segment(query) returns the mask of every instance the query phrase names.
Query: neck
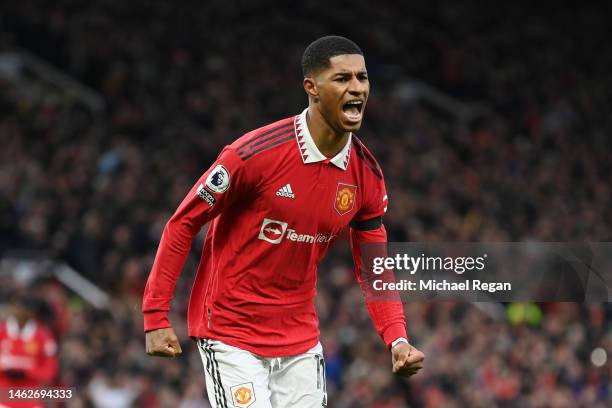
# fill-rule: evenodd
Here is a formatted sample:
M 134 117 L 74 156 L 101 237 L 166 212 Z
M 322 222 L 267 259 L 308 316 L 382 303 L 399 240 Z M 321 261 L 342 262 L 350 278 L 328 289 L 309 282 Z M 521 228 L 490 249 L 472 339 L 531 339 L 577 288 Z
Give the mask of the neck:
M 17 318 L 16 321 L 19 328 L 21 330 L 24 328 L 29 320 L 28 318 Z
M 322 154 L 329 158 L 333 157 L 339 153 L 345 146 L 350 135 L 350 132 L 338 132 L 333 129 L 318 110 L 311 105 L 308 109 L 306 116 L 307 125 L 311 135 L 317 147 Z

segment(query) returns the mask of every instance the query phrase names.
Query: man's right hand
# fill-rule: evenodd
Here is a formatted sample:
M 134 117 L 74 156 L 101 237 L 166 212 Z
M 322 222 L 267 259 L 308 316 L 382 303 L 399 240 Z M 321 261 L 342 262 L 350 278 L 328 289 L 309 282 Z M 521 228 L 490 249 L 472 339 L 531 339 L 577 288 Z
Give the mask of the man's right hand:
M 150 331 L 145 333 L 146 343 L 146 353 L 152 356 L 171 357 L 175 357 L 182 353 L 179 341 L 172 327 L 164 328 Z

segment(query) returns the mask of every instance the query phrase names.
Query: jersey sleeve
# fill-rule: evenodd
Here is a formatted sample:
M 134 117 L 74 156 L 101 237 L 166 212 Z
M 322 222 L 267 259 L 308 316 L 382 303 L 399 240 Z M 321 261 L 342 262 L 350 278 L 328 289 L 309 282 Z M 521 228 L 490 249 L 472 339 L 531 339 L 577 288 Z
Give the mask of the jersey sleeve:
M 380 296 L 374 292 L 372 284 L 375 277 L 387 282 L 394 281 L 393 271 L 388 270 L 382 275 L 376 277 L 368 271 L 364 271 L 362 252 L 364 245 L 372 244 L 368 256 L 386 256 L 387 233 L 383 224 L 377 228 L 364 230 L 350 227 L 350 241 L 355 267 L 355 274 L 363 294 L 368 312 L 376 330 L 390 350 L 392 342 L 401 337 L 407 338 L 403 306 L 398 292 L 388 293 Z M 372 250 L 377 253 L 372 254 Z
M 40 337 L 39 341 L 42 346 L 41 348 L 37 366 L 26 371 L 26 377 L 33 379 L 40 385 L 51 385 L 58 371 L 57 350 L 57 345 L 51 334 L 45 331 Z
M 372 176 L 371 178 L 365 180 L 365 184 L 362 190 L 363 198 L 361 207 L 353 219 L 353 221 L 363 221 L 383 216 L 387 210 L 387 194 L 384 179 L 381 174 L 380 178 Z
M 249 189 L 250 183 L 244 162 L 232 147 L 226 146 L 212 166 L 203 174 L 190 190 L 166 225 L 163 232 L 154 262 L 144 290 L 142 309 L 144 316 L 144 325 L 145 331 L 153 330 L 170 326 L 167 316 L 176 283 L 191 248 L 193 237 L 199 232 L 203 225 L 217 216 L 243 193 Z

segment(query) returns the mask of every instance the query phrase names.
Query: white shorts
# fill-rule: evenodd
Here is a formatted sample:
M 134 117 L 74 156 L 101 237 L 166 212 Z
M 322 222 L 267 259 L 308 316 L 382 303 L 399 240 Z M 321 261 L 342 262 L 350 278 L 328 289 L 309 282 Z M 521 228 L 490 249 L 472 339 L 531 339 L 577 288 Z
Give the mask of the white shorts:
M 218 340 L 206 339 L 198 339 L 198 348 L 204 365 L 207 391 L 212 408 L 288 408 L 319 408 L 327 406 L 327 399 L 325 381 L 325 365 L 320 342 L 305 354 L 276 358 L 263 357 L 226 344 Z

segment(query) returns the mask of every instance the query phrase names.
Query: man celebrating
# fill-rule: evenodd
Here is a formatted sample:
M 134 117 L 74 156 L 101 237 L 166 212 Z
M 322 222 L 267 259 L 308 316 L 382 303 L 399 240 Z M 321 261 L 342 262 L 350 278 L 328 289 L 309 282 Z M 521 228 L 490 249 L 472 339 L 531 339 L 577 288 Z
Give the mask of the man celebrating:
M 224 148 L 214 164 L 195 184 L 167 224 L 145 290 L 143 304 L 147 354 L 172 357 L 181 353 L 179 342 L 167 318 L 174 287 L 191 246 L 192 239 L 206 222 L 211 221 L 189 304 L 188 334 L 197 340 L 206 371 L 207 390 L 213 407 L 320 407 L 326 405 L 324 363 L 314 302 L 316 291 L 317 265 L 345 226 L 349 225 L 357 278 L 361 282 L 361 244 L 371 242 L 386 242 L 386 231 L 381 219 L 388 205 L 382 171 L 373 156 L 353 133 L 360 128 L 369 92 L 369 82 L 362 51 L 355 43 L 343 37 L 327 36 L 314 41 L 305 50 L 302 61 L 305 88 L 310 104 L 302 113 L 250 132 Z M 422 367 L 424 355 L 407 342 L 402 303 L 397 302 L 366 302 L 374 326 L 392 353 L 392 371 L 399 376 L 412 376 Z

